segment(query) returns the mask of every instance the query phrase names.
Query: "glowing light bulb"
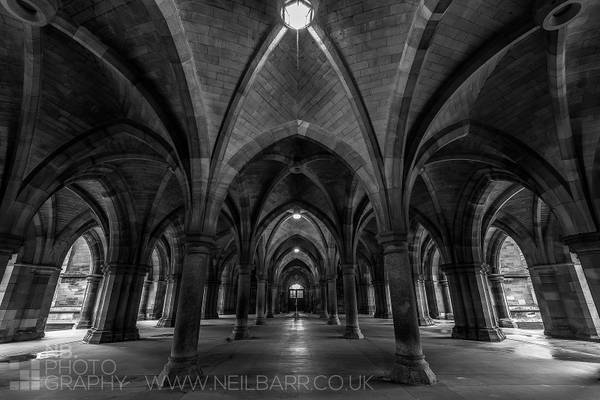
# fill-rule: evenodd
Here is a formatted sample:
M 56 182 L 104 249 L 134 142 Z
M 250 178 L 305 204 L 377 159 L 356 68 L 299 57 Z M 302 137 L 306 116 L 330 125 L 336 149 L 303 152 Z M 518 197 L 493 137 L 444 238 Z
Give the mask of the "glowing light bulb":
M 301 214 L 299 213 L 294 213 L 292 216 L 292 217 L 294 220 L 298 220 L 301 219 Z
M 300 249 L 298 248 L 294 248 L 294 253 L 299 253 L 300 251 Z
M 287 26 L 293 29 L 298 30 L 306 28 L 312 22 L 313 16 L 313 9 L 311 3 L 307 0 L 290 0 L 285 3 L 282 12 L 282 16 L 284 21 Z

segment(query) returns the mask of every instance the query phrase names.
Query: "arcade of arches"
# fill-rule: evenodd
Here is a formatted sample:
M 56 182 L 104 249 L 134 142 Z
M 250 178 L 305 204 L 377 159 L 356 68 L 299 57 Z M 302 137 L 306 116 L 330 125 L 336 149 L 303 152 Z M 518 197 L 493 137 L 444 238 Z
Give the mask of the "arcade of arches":
M 370 329 L 383 329 L 394 345 L 388 353 L 391 361 L 378 366 L 391 382 L 414 384 L 444 383 L 443 365 L 432 362 L 427 353 L 430 330 L 443 325 L 447 336 L 467 351 L 479 341 L 502 347 L 509 331 L 527 329 L 557 343 L 588 343 L 600 340 L 600 3 L 590 0 L 342 0 L 113 0 L 1 0 L 0 15 L 0 343 L 40 340 L 54 330 L 84 329 L 82 351 L 118 341 L 134 347 L 144 329 L 170 329 L 169 348 L 156 368 L 161 384 L 181 376 L 202 376 L 206 349 L 203 344 L 214 326 L 226 326 L 228 341 L 243 350 L 270 327 L 284 330 L 301 319 L 338 346 L 368 346 Z M 292 5 L 311 10 L 299 20 L 284 8 Z

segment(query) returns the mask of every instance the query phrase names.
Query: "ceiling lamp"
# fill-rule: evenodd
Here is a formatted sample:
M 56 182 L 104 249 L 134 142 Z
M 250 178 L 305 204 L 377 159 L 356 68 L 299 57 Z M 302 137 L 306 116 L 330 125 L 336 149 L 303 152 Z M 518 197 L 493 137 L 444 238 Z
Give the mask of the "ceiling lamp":
M 282 18 L 285 24 L 291 29 L 300 30 L 309 26 L 313 19 L 313 15 L 314 11 L 311 2 L 307 0 L 286 0 L 283 5 L 282 10 Z
M 301 214 L 297 212 L 292 214 L 292 218 L 295 220 L 298 220 L 302 218 Z
M 300 251 L 300 249 L 298 248 L 294 248 L 294 253 L 299 253 Z

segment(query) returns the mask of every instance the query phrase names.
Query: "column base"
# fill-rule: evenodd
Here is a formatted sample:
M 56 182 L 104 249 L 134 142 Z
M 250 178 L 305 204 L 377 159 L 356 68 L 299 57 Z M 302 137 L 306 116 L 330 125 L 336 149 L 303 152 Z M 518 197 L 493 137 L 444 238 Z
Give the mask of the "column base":
M 319 319 L 328 319 L 328 315 L 325 313 L 320 313 L 319 315 Z
M 201 318 L 204 320 L 210 320 L 219 319 L 219 315 L 217 314 L 212 314 L 210 315 L 206 315 Z
M 437 383 L 437 378 L 425 360 L 423 356 L 412 358 L 396 355 L 396 359 L 392 368 L 390 377 L 393 382 L 411 385 L 431 385 Z
M 340 325 L 340 321 L 338 315 L 330 315 L 328 320 L 327 323 L 329 325 Z
M 501 318 L 503 319 L 499 319 L 499 326 L 505 328 L 516 328 L 518 327 L 516 323 L 511 319 L 507 318 Z
M 160 313 L 149 313 L 148 316 L 148 320 L 157 320 L 161 318 L 162 316 L 162 314 Z
M 92 327 L 92 322 L 89 320 L 79 320 L 77 324 L 76 325 L 76 329 L 88 329 Z
M 257 317 L 255 323 L 257 325 L 266 325 L 266 322 L 264 317 Z
M 248 327 L 246 326 L 241 327 L 235 326 L 233 330 L 232 334 L 230 337 L 231 340 L 242 340 L 249 339 L 250 337 L 250 333 Z
M 175 318 L 161 318 L 157 323 L 156 327 L 174 327 L 175 325 Z
M 43 338 L 46 334 L 42 331 L 32 330 L 25 330 L 23 331 L 16 331 L 13 335 L 7 336 L 0 336 L 0 343 L 18 342 L 23 341 L 35 340 Z
M 430 326 L 435 325 L 434 320 L 429 317 L 419 317 L 418 322 L 419 326 Z
M 138 320 L 145 320 L 147 319 L 146 314 L 138 314 L 137 319 Z
M 269 312 L 269 314 L 268 312 L 266 318 L 274 318 L 274 317 L 273 313 Z
M 384 319 L 389 319 L 390 317 L 390 315 L 389 314 L 385 312 L 380 312 L 382 313 L 375 313 L 373 317 L 375 318 Z
M 90 328 L 86 334 L 83 340 L 85 343 L 92 344 L 96 344 L 117 342 L 135 340 L 139 340 L 139 333 L 137 327 L 131 330 L 125 331 L 101 330 L 94 328 Z
M 457 327 L 455 326 L 452 331 L 452 338 L 468 340 L 484 341 L 491 342 L 498 342 L 503 341 L 506 337 L 500 328 L 482 328 L 478 329 L 474 328 Z
M 157 381 L 160 388 L 175 388 L 179 389 L 182 385 L 192 385 L 196 380 L 198 378 L 202 376 L 202 371 L 198 364 L 199 363 L 198 356 L 183 358 L 176 358 L 170 357 L 167 363 L 159 375 Z
M 364 336 L 361 331 L 360 328 L 356 327 L 346 327 L 346 330 L 343 336 L 346 339 L 357 340 L 364 339 Z

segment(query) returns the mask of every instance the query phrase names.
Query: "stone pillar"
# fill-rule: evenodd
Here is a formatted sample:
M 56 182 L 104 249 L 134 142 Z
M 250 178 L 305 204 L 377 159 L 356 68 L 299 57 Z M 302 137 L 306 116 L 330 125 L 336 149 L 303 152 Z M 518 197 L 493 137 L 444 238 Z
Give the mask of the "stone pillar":
M 360 277 L 359 279 L 358 296 L 358 313 L 368 315 L 370 314 L 368 296 L 368 284 L 364 278 Z
M 271 288 L 271 297 L 272 295 L 271 304 L 271 311 L 274 316 L 275 315 L 279 314 L 280 310 L 279 303 L 279 286 L 274 284 L 273 284 Z
M 214 243 L 212 238 L 202 235 L 186 235 L 185 253 L 182 271 L 181 287 L 178 299 L 175 327 L 172 347 L 170 356 L 159 377 L 159 383 L 166 388 L 177 378 L 183 383 L 185 378 L 193 381 L 202 374 L 199 364 L 198 345 L 203 299 L 203 291 L 198 288 L 204 288 L 208 270 L 211 262 L 211 254 Z
M 86 277 L 87 283 L 86 288 L 79 321 L 78 322 L 76 328 L 79 329 L 89 329 L 92 325 L 94 314 L 94 309 L 98 295 L 100 284 L 102 278 L 102 274 L 91 274 Z
M 245 339 L 249 338 L 248 320 L 251 284 L 250 277 L 250 271 L 251 269 L 249 264 L 239 264 L 238 289 L 236 311 L 236 320 L 232 335 L 232 339 L 237 340 Z
M 338 314 L 337 299 L 337 280 L 335 274 L 329 278 L 327 283 L 328 285 L 328 300 L 329 314 L 328 325 L 340 325 L 340 322 Z
M 273 295 L 273 291 L 274 287 L 272 282 L 266 287 L 266 291 L 265 295 L 267 296 L 267 314 L 266 318 L 274 318 L 274 308 L 275 296 Z
M 530 276 L 544 325 L 545 334 L 553 337 L 597 341 L 600 337 L 600 323 L 597 310 L 594 305 L 589 292 L 582 267 L 571 263 L 559 264 L 529 266 Z
M 493 307 L 486 274 L 481 264 L 446 264 L 441 266 L 447 277 L 450 290 L 455 323 L 451 337 L 462 339 L 497 342 L 505 339 L 505 335 L 498 326 L 496 317 Z
M 218 304 L 218 298 L 220 282 L 217 280 L 210 280 L 206 282 L 206 297 L 204 300 L 204 314 L 202 318 L 207 320 L 210 319 L 218 319 L 219 317 L 217 310 Z
M 436 319 L 440 318 L 440 314 L 438 306 L 437 289 L 438 283 L 431 278 L 429 278 L 424 281 L 426 297 L 427 301 L 428 309 L 430 317 Z
M 265 325 L 265 305 L 266 285 L 266 281 L 263 279 L 257 279 L 257 288 L 256 311 L 256 325 Z
M 413 275 L 408 256 L 408 246 L 405 235 L 391 233 L 381 235 L 379 239 L 384 251 L 384 266 L 389 280 L 396 349 L 394 366 L 391 372 L 391 378 L 393 382 L 408 384 L 434 384 L 437 379 L 424 357 L 421 346 Z
M 417 300 L 418 320 L 420 326 L 428 326 L 435 325 L 429 314 L 429 308 L 427 300 L 427 295 L 425 291 L 425 285 L 423 277 L 419 275 L 416 280 L 415 287 Z
M 161 318 L 164 305 L 167 284 L 163 278 L 159 278 L 159 280 L 153 282 L 152 301 L 148 305 L 147 314 L 149 320 L 155 320 Z
M 449 285 L 447 279 L 444 279 L 439 281 L 442 297 L 442 301 L 444 309 L 444 318 L 448 320 L 449 319 L 454 319 L 454 314 L 452 308 L 452 303 L 450 293 Z
M 355 264 L 342 264 L 344 291 L 344 299 L 346 322 L 346 328 L 344 338 L 349 339 L 363 339 L 364 337 L 360 329 L 358 318 L 358 310 L 355 280 Z
M 168 274 L 165 297 L 162 315 L 157 323 L 157 327 L 174 327 L 175 325 L 176 316 L 179 292 L 180 292 L 180 274 L 178 273 Z
M 385 281 L 381 280 L 371 282 L 374 288 L 375 296 L 375 311 L 374 318 L 378 318 L 387 319 L 391 316 L 388 311 L 389 308 L 388 305 Z
M 43 338 L 45 326 L 60 273 L 60 268 L 54 266 L 36 265 L 21 263 L 10 264 L 7 262 L 4 279 L 0 288 L 0 343 L 14 341 L 22 341 Z
M 504 275 L 500 274 L 488 274 L 488 280 L 489 278 L 491 292 L 494 300 L 495 308 L 499 323 L 501 327 L 515 328 L 518 326 L 512 321 L 508 303 L 505 295 L 504 286 Z
M 234 314 L 235 310 L 233 291 L 232 284 L 228 281 L 224 281 L 221 283 L 223 294 L 223 314 Z
M 139 320 L 143 320 L 147 319 L 147 315 L 146 315 L 149 296 L 150 292 L 150 288 L 152 284 L 152 282 L 153 281 L 145 279 L 143 284 L 140 304 L 138 312 L 138 315 L 137 319 Z
M 563 238 L 568 247 L 578 255 L 593 301 L 597 310 L 600 310 L 600 233 L 590 233 L 571 236 Z
M 319 318 L 322 319 L 326 319 L 328 318 L 328 314 L 327 310 L 328 306 L 327 295 L 327 282 L 325 279 L 321 279 L 319 283 L 320 301 L 321 306 L 320 307 L 320 314 Z
M 95 344 L 140 339 L 136 324 L 144 279 L 148 267 L 144 265 L 134 265 L 111 263 L 104 267 L 104 275 L 99 296 L 97 309 L 94 316 L 94 322 L 84 338 L 84 342 Z

